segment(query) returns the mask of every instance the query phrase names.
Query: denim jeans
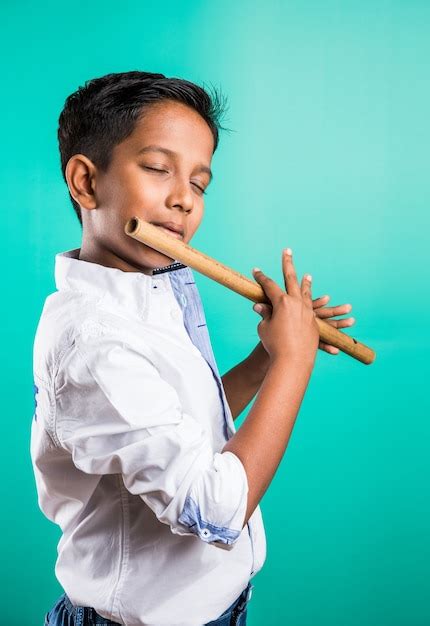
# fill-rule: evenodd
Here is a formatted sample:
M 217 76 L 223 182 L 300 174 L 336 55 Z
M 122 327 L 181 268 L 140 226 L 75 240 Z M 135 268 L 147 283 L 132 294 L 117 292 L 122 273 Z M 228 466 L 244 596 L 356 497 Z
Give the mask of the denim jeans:
M 92 607 L 73 606 L 68 596 L 64 593 L 58 599 L 54 606 L 45 616 L 44 626 L 121 626 L 121 625 L 106 618 L 101 616 Z M 253 585 L 250 581 L 247 587 L 226 611 L 216 619 L 203 626 L 246 626 L 247 606 L 252 594 Z

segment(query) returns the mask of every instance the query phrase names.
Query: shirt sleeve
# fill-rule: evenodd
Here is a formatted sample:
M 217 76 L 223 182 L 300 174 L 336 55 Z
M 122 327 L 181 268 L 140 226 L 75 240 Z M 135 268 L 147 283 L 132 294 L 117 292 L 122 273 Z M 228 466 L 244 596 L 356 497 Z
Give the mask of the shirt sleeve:
M 248 487 L 247 476 L 241 460 L 233 452 L 214 453 L 207 433 L 194 416 L 183 411 L 176 389 L 161 377 L 148 352 L 144 353 L 141 345 L 134 347 L 115 334 L 100 333 L 79 334 L 61 361 L 56 392 L 57 411 L 56 434 L 60 443 L 71 455 L 76 467 L 88 474 L 121 474 L 125 486 L 130 493 L 140 496 L 161 522 L 169 525 L 173 533 L 181 535 L 194 535 L 204 541 L 225 549 L 231 549 L 241 534 L 246 512 Z

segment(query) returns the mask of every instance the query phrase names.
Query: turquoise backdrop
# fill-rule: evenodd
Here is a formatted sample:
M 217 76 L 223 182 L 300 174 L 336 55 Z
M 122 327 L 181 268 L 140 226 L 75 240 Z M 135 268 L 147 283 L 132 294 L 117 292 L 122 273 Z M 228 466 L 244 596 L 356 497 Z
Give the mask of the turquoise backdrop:
M 429 584 L 430 535 L 428 354 L 430 346 L 427 282 L 429 278 L 430 3 L 418 0 L 308 1 L 124 1 L 1 3 L 1 35 L 2 73 L 0 178 L 3 212 L 2 398 L 1 567 L 1 625 L 42 626 L 44 614 L 63 591 L 53 575 L 60 530 L 39 511 L 29 452 L 30 428 L 33 414 L 32 341 L 45 297 L 54 290 L 54 254 L 79 246 L 81 233 L 62 179 L 56 136 L 57 120 L 66 97 L 86 80 L 103 74 L 137 69 L 158 72 L 221 88 L 230 105 L 224 124 L 235 132 L 223 132 L 213 160 L 214 180 L 206 197 L 206 215 L 192 244 L 247 275 L 255 264 L 281 282 L 280 249 L 291 245 L 300 276 L 309 271 L 314 277 L 313 297 L 330 294 L 332 304 L 352 303 L 356 325 L 345 331 L 377 351 L 376 361 L 368 367 L 342 353 L 334 357 L 321 350 L 284 459 L 261 503 L 268 541 L 267 563 L 254 579 L 255 588 L 249 611 L 249 626 L 423 626 L 430 623 Z M 198 274 L 214 350 L 222 373 L 247 356 L 258 340 L 256 327 L 260 319 L 248 301 Z

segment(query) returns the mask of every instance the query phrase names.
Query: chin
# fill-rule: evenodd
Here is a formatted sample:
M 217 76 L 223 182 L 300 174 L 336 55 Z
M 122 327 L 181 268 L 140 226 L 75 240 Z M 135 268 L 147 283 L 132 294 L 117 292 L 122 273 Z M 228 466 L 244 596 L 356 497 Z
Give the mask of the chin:
M 130 251 L 128 255 L 123 255 L 130 261 L 128 262 L 137 268 L 141 268 L 141 271 L 148 271 L 169 265 L 175 262 L 176 260 L 146 245 L 136 241 L 137 245 L 133 246 L 132 252 Z
M 150 265 L 152 269 L 169 265 L 175 262 L 175 259 L 172 258 L 157 251 L 154 251 L 154 255 L 152 257 L 152 254 L 150 260 L 148 259 Z

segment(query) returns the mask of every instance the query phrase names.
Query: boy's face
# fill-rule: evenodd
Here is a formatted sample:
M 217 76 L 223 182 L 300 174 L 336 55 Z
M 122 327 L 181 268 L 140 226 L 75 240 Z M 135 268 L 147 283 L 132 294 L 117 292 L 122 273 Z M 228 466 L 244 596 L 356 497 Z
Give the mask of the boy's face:
M 172 101 L 162 101 L 150 106 L 129 137 L 114 147 L 108 172 L 102 173 L 84 155 L 74 155 L 68 164 L 68 181 L 73 197 L 80 203 L 83 223 L 83 241 L 80 258 L 129 271 L 139 271 L 150 274 L 154 268 L 170 264 L 175 260 L 124 234 L 124 227 L 127 220 L 135 215 L 148 222 L 171 222 L 183 229 L 182 241 L 188 243 L 199 226 L 203 217 L 204 205 L 204 190 L 210 182 L 210 168 L 214 144 L 212 132 L 203 118 L 194 110 L 184 104 Z M 148 148 L 155 145 L 172 152 L 168 153 Z

